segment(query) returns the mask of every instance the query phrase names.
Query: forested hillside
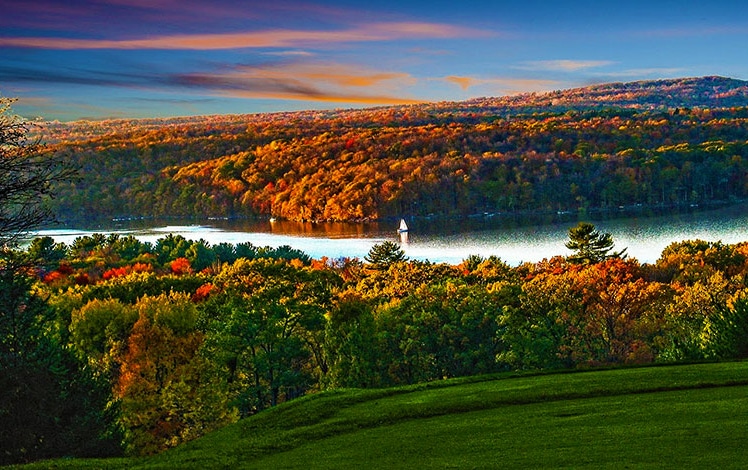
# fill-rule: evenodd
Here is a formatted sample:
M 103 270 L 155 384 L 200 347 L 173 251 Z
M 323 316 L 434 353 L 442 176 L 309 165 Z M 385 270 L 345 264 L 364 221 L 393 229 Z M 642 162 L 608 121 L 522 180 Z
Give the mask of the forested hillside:
M 714 77 L 603 85 L 565 91 L 466 101 L 368 109 L 169 119 L 62 123 L 48 123 L 43 131 L 51 152 L 61 153 L 81 167 L 81 179 L 58 187 L 55 211 L 64 219 L 134 216 L 270 216 L 295 220 L 362 221 L 403 215 L 420 216 L 429 214 L 459 216 L 480 213 L 609 210 L 624 206 L 683 206 L 748 197 L 748 82 Z

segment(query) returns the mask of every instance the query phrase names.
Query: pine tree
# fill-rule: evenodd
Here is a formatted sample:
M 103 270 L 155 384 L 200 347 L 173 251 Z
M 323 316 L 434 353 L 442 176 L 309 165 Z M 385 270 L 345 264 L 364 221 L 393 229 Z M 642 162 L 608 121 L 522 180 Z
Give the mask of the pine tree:
M 593 224 L 586 222 L 581 222 L 576 226 L 569 229 L 569 240 L 565 245 L 567 248 L 576 252 L 567 258 L 570 262 L 581 264 L 594 264 L 612 258 L 625 258 L 625 253 L 626 249 L 616 252 L 610 253 L 614 246 L 612 235 L 609 233 L 602 233 L 597 230 Z
M 399 245 L 391 241 L 385 241 L 385 242 L 374 245 L 364 258 L 375 269 L 385 271 L 394 263 L 408 260 L 404 252 Z

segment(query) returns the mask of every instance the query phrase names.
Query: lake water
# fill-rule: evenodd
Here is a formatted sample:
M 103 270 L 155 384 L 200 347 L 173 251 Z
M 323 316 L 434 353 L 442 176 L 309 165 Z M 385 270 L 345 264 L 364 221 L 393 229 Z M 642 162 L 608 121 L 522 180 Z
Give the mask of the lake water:
M 38 231 L 34 235 L 51 236 L 56 240 L 70 244 L 78 236 L 102 233 L 132 234 L 142 241 L 154 242 L 169 233 L 179 234 L 190 240 L 204 239 L 211 244 L 251 242 L 254 246 L 276 246 L 287 245 L 305 252 L 314 258 L 364 257 L 375 244 L 388 240 L 398 241 L 397 222 L 362 224 L 323 223 L 319 224 L 286 222 L 213 220 L 198 225 L 169 222 L 147 221 L 114 221 L 111 225 L 82 230 L 74 228 Z M 494 254 L 512 266 L 525 261 L 534 262 L 557 255 L 570 255 L 564 244 L 568 238 L 568 229 L 576 225 L 576 221 L 517 226 L 505 221 L 487 218 L 479 220 L 437 222 L 426 219 L 409 220 L 410 230 L 408 243 L 400 243 L 408 258 L 458 264 L 471 254 L 487 257 Z M 662 250 L 672 242 L 693 239 L 734 243 L 748 240 L 748 204 L 710 211 L 660 216 L 593 221 L 598 230 L 612 233 L 616 251 L 626 247 L 628 255 L 644 263 L 654 263 L 660 256 Z

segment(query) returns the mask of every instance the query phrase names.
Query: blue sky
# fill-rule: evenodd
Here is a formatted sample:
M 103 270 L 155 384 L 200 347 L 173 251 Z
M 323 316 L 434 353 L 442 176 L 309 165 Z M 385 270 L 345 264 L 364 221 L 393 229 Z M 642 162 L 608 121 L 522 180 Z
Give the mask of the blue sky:
M 714 75 L 748 80 L 748 2 L 732 0 L 681 1 L 470 1 L 357 1 L 121 0 L 0 0 L 0 96 L 19 98 L 13 109 L 26 117 L 65 120 L 247 113 L 373 106 L 415 102 L 453 100 L 570 88 L 603 82 Z

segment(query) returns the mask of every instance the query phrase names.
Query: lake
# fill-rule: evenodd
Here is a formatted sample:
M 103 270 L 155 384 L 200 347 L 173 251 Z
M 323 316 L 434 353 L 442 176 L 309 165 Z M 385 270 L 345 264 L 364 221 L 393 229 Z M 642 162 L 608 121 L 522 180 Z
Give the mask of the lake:
M 120 221 L 83 229 L 72 227 L 34 232 L 38 236 L 52 236 L 55 240 L 70 244 L 77 237 L 94 233 L 108 233 L 131 234 L 141 240 L 153 243 L 169 233 L 179 234 L 190 240 L 204 239 L 211 244 L 251 242 L 254 246 L 272 246 L 289 245 L 316 258 L 364 257 L 373 246 L 386 240 L 399 241 L 396 221 L 362 224 L 328 223 L 299 223 L 284 221 L 252 221 L 210 220 L 200 224 L 152 220 Z M 486 257 L 494 255 L 515 266 L 525 261 L 534 262 L 557 255 L 567 255 L 571 253 L 564 245 L 569 230 L 577 221 L 542 223 L 522 226 L 500 218 L 482 217 L 478 219 L 440 221 L 428 219 L 407 220 L 410 226 L 409 241 L 401 244 L 408 258 L 458 264 L 470 254 Z M 593 221 L 598 230 L 612 233 L 616 251 L 626 247 L 628 255 L 644 263 L 654 263 L 666 246 L 675 241 L 694 239 L 732 243 L 748 240 L 748 205 L 744 204 L 711 211 L 675 214 L 667 216 L 645 217 Z

